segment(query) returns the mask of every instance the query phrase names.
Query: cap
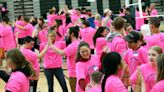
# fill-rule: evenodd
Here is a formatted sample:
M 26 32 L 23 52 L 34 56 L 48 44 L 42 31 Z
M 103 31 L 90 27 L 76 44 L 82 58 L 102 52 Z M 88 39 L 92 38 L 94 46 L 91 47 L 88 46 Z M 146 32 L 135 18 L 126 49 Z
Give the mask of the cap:
M 137 42 L 140 38 L 140 34 L 139 33 L 135 31 L 130 31 L 132 32 L 128 32 L 130 33 L 123 38 L 128 42 Z

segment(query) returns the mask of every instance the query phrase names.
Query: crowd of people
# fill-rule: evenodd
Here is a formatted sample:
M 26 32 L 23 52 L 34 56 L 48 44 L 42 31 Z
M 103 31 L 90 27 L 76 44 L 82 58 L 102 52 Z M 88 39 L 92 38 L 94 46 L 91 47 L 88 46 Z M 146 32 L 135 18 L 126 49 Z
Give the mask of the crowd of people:
M 132 16 L 130 8 L 124 8 L 120 9 L 120 15 L 114 15 L 110 9 L 105 9 L 103 15 L 97 14 L 93 15 L 91 11 L 84 8 L 70 9 L 65 6 L 57 13 L 54 7 L 49 10 L 49 15 L 48 13 L 46 22 L 42 17 L 38 18 L 32 18 L 30 19 L 25 16 L 20 15 L 15 22 L 13 28 L 8 18 L 3 16 L 0 26 L 0 79 L 4 80 L 6 83 L 4 90 L 7 92 L 37 92 L 37 83 L 39 79 L 40 67 L 40 62 L 43 62 L 44 73 L 46 77 L 48 88 L 48 92 L 54 92 L 54 74 L 64 92 L 68 92 L 68 89 L 62 67 L 63 59 L 66 59 L 68 71 L 69 84 L 72 92 L 143 92 L 164 92 L 164 33 L 160 32 L 159 27 L 161 23 L 160 19 L 152 16 L 159 15 L 153 3 L 143 12 L 143 16 L 151 16 L 151 18 L 138 18 L 141 16 L 137 7 L 136 10 L 135 17 Z M 7 66 L 4 70 L 2 59 L 6 59 Z M 5 71 L 11 69 L 10 73 Z M 40 53 L 35 53 L 37 49 Z

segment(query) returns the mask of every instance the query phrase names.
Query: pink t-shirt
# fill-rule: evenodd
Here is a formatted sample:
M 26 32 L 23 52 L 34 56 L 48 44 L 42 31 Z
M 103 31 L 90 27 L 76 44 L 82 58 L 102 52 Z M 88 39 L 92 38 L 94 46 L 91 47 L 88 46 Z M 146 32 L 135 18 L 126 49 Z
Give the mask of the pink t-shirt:
M 110 28 L 110 26 L 112 22 L 112 20 L 110 18 L 106 17 L 105 16 L 102 20 L 102 26 L 106 26 L 106 27 Z M 107 21 L 107 22 L 106 23 L 106 21 Z
M 119 78 L 119 77 L 115 75 L 112 75 L 108 77 L 105 84 L 105 92 L 128 92 L 126 88 L 122 82 Z
M 99 86 L 94 86 L 88 90 L 84 91 L 87 92 L 102 92 L 101 85 L 97 85 Z
M 80 34 L 83 41 L 87 42 L 90 46 L 91 49 L 94 49 L 93 39 L 95 32 L 96 34 L 96 29 L 95 29 L 91 27 L 86 27 L 88 28 L 84 28 L 80 30 Z
M 124 41 L 123 36 L 115 36 L 111 42 L 109 46 L 111 47 L 109 47 L 112 52 L 117 52 L 122 55 L 124 54 L 127 49 L 127 45 L 125 39 Z
M 16 46 L 15 42 L 14 39 L 15 41 L 14 37 L 14 33 L 12 31 L 12 27 L 8 25 L 6 26 L 2 26 L 0 30 L 1 30 L 0 33 L 0 35 L 3 41 L 2 44 L 3 42 L 3 48 L 6 50 L 14 49 Z
M 20 49 L 23 54 L 27 60 L 28 61 L 30 62 L 33 67 L 33 68 L 37 74 L 39 78 L 40 65 L 39 67 L 38 55 L 34 52 L 29 49 L 23 48 L 23 47 Z
M 100 59 L 103 53 L 103 47 L 107 45 L 107 42 L 105 37 L 100 37 L 96 39 L 96 43 L 95 48 L 97 57 L 99 61 L 98 60 L 99 64 L 98 62 L 99 67 L 101 67 L 101 63 Z
M 90 74 L 94 72 L 94 70 L 98 68 L 97 59 L 95 56 L 91 56 L 91 59 L 90 60 L 85 62 L 83 61 L 78 61 L 76 64 L 76 76 L 77 80 L 76 85 L 76 92 L 84 92 L 84 90 L 80 88 L 79 84 L 78 84 L 80 79 L 85 79 L 85 80 L 88 84 L 90 81 L 90 77 L 89 79 Z
M 69 23 L 68 25 L 64 25 L 64 35 L 66 35 L 69 30 L 69 28 L 74 26 L 73 23 Z
M 152 67 L 151 63 L 146 63 L 148 64 L 144 64 L 139 67 L 143 76 L 144 81 L 146 88 L 146 92 L 150 92 L 150 91 L 155 84 L 156 76 L 156 69 Z M 132 83 L 132 84 L 136 84 L 135 83 L 137 79 L 137 69 L 132 76 L 131 75 L 130 79 Z
M 64 27 L 62 25 L 58 28 L 57 32 L 62 36 L 59 36 L 56 32 L 56 36 L 55 40 L 58 41 L 63 41 L 64 39 Z
M 151 16 L 158 15 L 158 13 L 157 9 L 153 9 L 150 14 Z
M 49 48 L 45 54 L 43 58 L 43 64 L 44 68 L 50 69 L 53 68 L 61 68 L 62 66 L 62 56 L 58 54 L 50 48 Z M 63 41 L 55 41 L 54 45 L 58 48 L 60 49 L 64 49 L 65 47 L 65 42 Z M 41 43 L 40 46 L 40 52 L 43 50 L 47 43 Z
M 80 41 L 76 40 L 75 40 L 65 48 L 64 51 L 67 57 L 67 62 L 68 72 L 68 76 L 71 77 L 76 77 L 76 69 L 75 71 L 76 65 L 76 54 L 78 47 Z
M 1 35 L 0 36 L 0 48 L 3 48 L 3 39 Z M 2 28 L 3 30 L 3 26 L 0 22 L 0 34 L 2 30 L 3 32 Z
M 164 33 L 156 33 L 158 34 L 154 34 L 152 35 L 148 38 L 146 46 L 147 48 L 148 49 L 153 46 L 155 45 L 160 46 L 163 50 L 164 52 Z
M 140 30 L 142 25 L 144 24 L 144 18 L 142 18 L 136 19 L 138 18 L 134 19 L 136 20 L 136 30 Z M 135 16 L 138 17 L 140 17 L 140 15 L 139 11 L 136 11 Z
M 30 83 L 29 85 L 29 79 L 25 76 L 26 75 L 19 71 L 15 71 L 17 72 L 12 72 L 12 74 L 11 74 L 9 79 L 5 87 L 5 90 L 8 90 L 12 92 L 29 92 L 29 87 Z
M 26 37 L 26 33 L 25 30 L 22 30 L 15 26 L 15 30 L 14 33 L 18 32 L 19 34 L 18 33 L 18 38 L 22 38 Z M 25 24 L 23 21 L 18 20 L 15 22 L 16 25 L 23 26 L 24 28 Z
M 32 36 L 32 32 L 34 31 L 34 26 L 30 23 L 28 23 L 25 27 L 26 36 Z
M 38 36 L 38 40 L 39 38 L 40 43 L 44 43 L 47 42 L 47 38 L 48 30 L 42 29 L 44 30 L 39 31 Z
M 152 92 L 164 92 L 164 80 L 159 81 L 157 84 L 154 85 L 151 91 Z
M 139 66 L 148 62 L 148 53 L 146 49 L 142 47 L 141 46 L 138 50 L 134 51 L 132 49 L 128 49 L 126 53 L 125 54 L 124 59 L 128 66 L 130 71 L 130 75 L 132 75 L 135 71 L 137 67 L 138 66 Z
M 97 28 L 99 28 L 101 26 L 101 22 L 97 21 L 99 20 L 94 20 L 94 23 Z
M 54 14 L 49 14 L 47 17 L 49 27 L 55 26 L 54 25 L 55 20 L 59 18 L 58 15 Z

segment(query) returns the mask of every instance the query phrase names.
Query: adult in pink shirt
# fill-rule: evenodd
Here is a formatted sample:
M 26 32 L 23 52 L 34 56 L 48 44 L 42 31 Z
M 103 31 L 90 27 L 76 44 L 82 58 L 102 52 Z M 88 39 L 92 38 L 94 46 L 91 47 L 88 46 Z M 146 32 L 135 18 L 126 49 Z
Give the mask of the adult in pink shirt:
M 78 48 L 76 60 L 77 60 L 76 65 L 76 79 L 77 77 L 76 86 L 76 92 L 85 92 L 85 88 L 88 83 L 90 82 L 90 78 L 88 77 L 92 74 L 91 73 L 98 69 L 98 64 L 97 59 L 96 57 L 91 55 L 91 50 L 88 43 L 87 43 L 83 41 L 79 44 Z
M 55 23 L 55 20 L 59 18 L 58 15 L 55 14 L 55 10 L 51 9 L 49 11 L 49 15 L 47 17 L 49 27 L 53 27 L 55 25 L 54 21 Z
M 96 52 L 97 57 L 99 61 L 99 68 L 101 68 L 101 60 L 100 59 L 103 54 L 103 49 L 107 44 L 106 38 L 105 38 L 107 35 L 109 31 L 108 31 L 106 27 L 100 26 L 97 30 L 93 38 L 93 40 Z
M 152 3 L 150 5 L 151 13 L 150 11 L 150 16 L 158 15 L 158 12 L 156 8 L 155 10 L 155 5 L 156 4 Z
M 104 12 L 104 18 L 102 20 L 102 26 L 106 26 L 104 27 L 110 28 L 110 25 L 112 21 L 110 18 L 112 14 L 112 11 L 108 9 L 105 9 Z
M 146 90 L 145 92 L 150 92 L 152 88 L 155 84 L 156 75 L 157 73 L 156 71 L 157 67 L 156 60 L 157 56 L 163 53 L 162 49 L 158 46 L 154 46 L 150 48 L 148 56 L 150 62 L 146 64 L 144 64 L 138 67 L 138 68 L 130 78 L 131 82 L 131 83 L 135 85 L 134 90 L 140 89 L 144 89 L 141 87 L 141 83 L 142 84 L 146 85 L 144 86 Z M 139 77 L 142 76 L 142 78 Z
M 76 61 L 76 54 L 78 47 L 80 41 L 78 40 L 79 34 L 79 29 L 76 25 L 76 27 L 70 27 L 68 33 L 68 39 L 70 39 L 71 43 L 63 50 L 60 49 L 56 47 L 53 47 L 53 50 L 60 55 L 66 55 L 67 57 L 67 64 L 68 70 L 69 82 L 71 87 L 71 91 L 73 92 L 77 92 L 75 91 L 76 85 L 76 68 L 75 70 L 76 65 L 75 67 Z
M 23 45 L 20 49 L 23 54 L 27 60 L 29 63 L 30 61 L 30 63 L 33 67 L 33 68 L 35 71 L 37 75 L 37 78 L 33 79 L 35 78 L 31 78 L 32 81 L 29 82 L 32 82 L 33 85 L 30 86 L 33 86 L 33 92 L 37 92 L 37 83 L 39 79 L 40 65 L 39 67 L 38 55 L 34 52 L 31 50 L 33 48 L 34 44 L 34 39 L 32 37 L 28 36 L 24 39 L 24 44 Z
M 30 89 L 29 85 L 30 85 L 28 77 L 36 77 L 36 75 L 34 71 L 31 67 L 32 67 L 30 63 L 26 60 L 23 54 L 17 49 L 13 49 L 9 51 L 8 51 L 6 55 L 7 66 L 11 68 L 12 72 L 6 84 L 5 88 L 6 92 L 29 92 L 29 87 Z
M 59 82 L 63 90 L 63 92 L 68 92 L 68 91 L 64 77 L 63 71 L 62 68 L 62 56 L 57 53 L 53 50 L 54 46 L 60 49 L 64 49 L 65 47 L 65 43 L 62 41 L 57 41 L 55 40 L 56 32 L 55 34 L 54 30 L 49 30 L 47 37 L 49 37 L 46 39 L 48 39 L 47 43 L 41 43 L 40 46 L 40 52 L 39 57 L 42 58 L 43 56 L 43 62 L 44 72 L 47 80 L 48 86 L 48 92 L 52 92 L 54 91 L 53 88 L 53 82 L 54 74 L 55 76 Z
M 83 41 L 87 42 L 92 50 L 92 55 L 94 52 L 94 46 L 93 39 L 95 32 L 96 34 L 96 29 L 95 29 L 91 27 L 90 26 L 89 21 L 85 20 L 86 21 L 83 21 L 82 25 L 83 23 L 83 29 L 80 30 L 80 34 L 82 41 Z
M 127 45 L 126 42 L 123 37 L 124 37 L 126 33 L 125 34 L 124 27 L 124 23 L 125 23 L 123 18 L 121 17 L 116 17 L 113 21 L 113 25 L 115 30 L 113 31 L 115 32 L 111 33 L 108 37 L 107 35 L 107 40 L 109 44 L 110 42 L 109 48 L 111 52 L 117 52 L 122 55 L 124 54 L 127 49 Z
M 85 89 L 85 92 L 102 92 L 101 89 L 101 82 L 103 77 L 103 73 L 99 72 L 100 71 L 97 71 L 93 72 L 90 76 L 90 85 L 89 83 Z
M 136 30 L 140 30 L 142 25 L 146 23 L 144 23 L 144 18 L 138 18 L 136 17 L 141 17 L 140 12 L 139 14 L 139 9 L 137 7 L 135 14 L 136 19 L 135 17 L 136 23 L 136 28 L 135 26 Z
M 22 16 L 20 15 L 14 25 L 15 29 L 14 30 L 15 37 L 18 38 L 18 44 L 21 44 L 19 45 L 23 44 L 23 40 L 25 36 L 26 38 L 26 35 L 25 30 L 20 29 L 19 27 L 22 26 L 24 27 L 25 25 L 24 20 L 24 16 Z
M 157 75 L 156 82 L 157 82 L 153 87 L 151 90 L 151 92 L 163 92 L 164 90 L 164 76 L 163 78 L 164 72 L 163 70 L 164 66 L 164 62 L 163 64 L 164 58 L 164 54 L 162 54 L 158 56 L 156 60 L 157 62 Z
M 128 46 L 129 48 L 126 52 L 124 56 L 124 59 L 128 66 L 130 71 L 130 75 L 132 75 L 136 69 L 137 67 L 138 66 L 139 66 L 148 62 L 148 53 L 146 49 L 142 47 L 140 47 L 140 39 L 141 41 L 140 37 L 141 38 L 139 33 L 135 31 L 131 31 L 130 33 L 129 31 L 129 34 L 125 36 L 125 40 L 128 42 Z
M 0 28 L 1 32 L 0 30 L 0 36 L 3 41 L 2 44 L 3 42 L 3 48 L 7 51 L 11 49 L 16 48 L 16 45 L 14 39 L 15 41 L 14 36 L 14 34 L 12 30 L 12 28 L 9 24 L 9 19 L 6 17 L 5 16 L 2 20 L 2 26 L 0 27 L 1 29 Z
M 71 17 L 72 23 L 75 25 L 79 25 L 81 20 L 80 21 L 81 15 L 81 13 L 79 8 L 77 8 L 74 13 Z
M 119 53 L 115 52 L 111 52 L 107 54 L 106 54 L 103 59 L 103 64 L 102 62 L 103 66 L 104 72 L 105 75 L 102 82 L 102 92 L 128 92 L 126 88 L 118 76 L 118 72 L 122 67 L 121 68 L 122 64 L 121 57 Z
M 157 18 L 153 17 L 155 18 L 150 18 L 150 27 L 151 33 L 152 35 L 148 38 L 146 46 L 147 50 L 148 49 L 153 46 L 155 45 L 160 46 L 164 51 L 164 33 L 161 33 L 159 29 L 160 24 L 160 20 L 161 19 Z

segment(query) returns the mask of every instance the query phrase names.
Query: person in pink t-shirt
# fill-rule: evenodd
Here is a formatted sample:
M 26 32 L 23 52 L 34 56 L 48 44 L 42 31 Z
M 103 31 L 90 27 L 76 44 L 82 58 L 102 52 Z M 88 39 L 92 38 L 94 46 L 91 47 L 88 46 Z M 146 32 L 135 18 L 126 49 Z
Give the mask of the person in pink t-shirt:
M 61 41 L 57 41 L 55 40 L 56 34 L 54 31 L 55 30 L 49 30 L 48 33 L 47 37 L 48 41 L 45 43 L 41 43 L 40 46 L 40 51 L 39 58 L 42 58 L 43 56 L 43 62 L 44 72 L 47 80 L 48 86 L 48 92 L 52 92 L 54 91 L 53 87 L 54 83 L 53 82 L 54 74 L 55 76 L 59 82 L 61 87 L 62 87 L 63 92 L 68 92 L 67 86 L 66 83 L 64 76 L 64 74 L 62 68 L 62 56 L 55 52 L 53 49 L 54 46 L 60 49 L 64 49 L 65 47 L 65 42 Z
M 64 26 L 64 37 L 66 35 L 67 31 L 70 31 L 68 30 L 69 28 L 74 26 L 72 22 L 71 18 L 69 14 L 66 14 L 66 18 Z
M 157 75 L 156 82 L 157 82 L 153 87 L 151 90 L 151 92 L 164 92 L 164 61 L 163 63 L 164 59 L 164 54 L 162 54 L 158 56 L 156 60 L 157 62 Z
M 34 32 L 34 27 L 30 22 L 29 18 L 25 17 L 24 20 L 25 26 L 19 26 L 18 28 L 22 29 L 20 30 L 25 30 L 25 37 L 28 36 L 32 36 L 33 30 Z
M 156 4 L 152 3 L 150 5 L 151 13 L 150 11 L 150 16 L 158 15 L 158 12 L 156 8 L 155 10 L 155 5 Z
M 125 36 L 125 40 L 128 42 L 128 46 L 129 48 L 124 55 L 124 59 L 128 66 L 130 71 L 130 75 L 131 75 L 133 74 L 137 67 L 138 66 L 139 66 L 148 62 L 148 56 L 147 56 L 148 54 L 146 49 L 142 47 L 140 47 L 141 44 L 140 43 L 141 39 L 139 38 L 141 38 L 139 33 L 135 31 L 131 31 L 130 33 L 129 31 L 129 34 Z
M 125 22 L 123 18 L 121 17 L 117 17 L 113 20 L 112 24 L 113 22 L 114 29 L 115 29 L 113 33 L 111 33 L 108 37 L 107 35 L 107 39 L 108 43 L 110 43 L 109 47 L 110 51 L 114 52 L 118 52 L 119 54 L 123 55 L 127 49 L 127 45 L 126 42 L 123 37 L 126 35 L 124 28 L 124 24 Z
M 37 76 L 34 80 L 34 78 L 29 79 L 32 81 L 30 81 L 32 85 L 29 85 L 33 87 L 33 92 L 37 92 L 37 84 L 39 77 L 40 67 L 39 66 L 38 55 L 34 52 L 31 50 L 33 48 L 34 44 L 34 39 L 32 37 L 28 36 L 24 39 L 24 44 L 23 45 L 20 49 L 23 54 L 27 60 L 29 63 L 30 61 L 30 63 L 33 67 L 33 68 L 35 71 L 37 75 Z
M 102 26 L 104 26 L 108 28 L 110 28 L 110 25 L 112 21 L 111 19 L 112 11 L 109 9 L 105 9 L 104 12 L 104 18 L 102 20 Z
M 15 29 L 14 27 L 14 32 L 15 36 L 18 40 L 18 44 L 21 45 L 23 44 L 24 37 L 27 36 L 25 34 L 25 30 L 21 30 L 19 27 L 19 26 L 23 26 L 24 28 L 25 25 L 24 20 L 24 16 L 20 15 L 14 25 Z
M 124 30 L 125 28 L 126 35 L 130 32 L 134 30 L 131 24 L 129 23 L 125 23 L 124 26 Z
M 55 20 L 59 18 L 58 15 L 55 14 L 55 10 L 54 9 L 50 9 L 49 11 L 49 15 L 47 17 L 49 27 L 53 27 L 55 25 L 54 21 L 55 23 Z
M 89 83 L 85 89 L 85 92 L 102 92 L 101 89 L 101 82 L 103 77 L 103 73 L 99 72 L 100 71 L 97 71 L 93 72 L 90 76 L 90 85 Z
M 72 92 L 75 92 L 76 84 L 76 71 L 75 67 L 76 61 L 76 54 L 78 47 L 80 41 L 78 40 L 79 34 L 79 27 L 77 26 L 75 27 L 70 27 L 68 33 L 68 39 L 70 39 L 71 43 L 63 50 L 58 49 L 57 47 L 53 46 L 53 50 L 60 55 L 66 55 L 67 57 L 67 63 L 68 71 L 69 81 L 71 89 Z
M 132 85 L 134 85 L 134 91 L 138 92 L 136 91 L 138 90 L 142 90 L 146 89 L 145 90 L 144 92 L 150 92 L 152 88 L 155 84 L 156 72 L 157 67 L 156 60 L 157 56 L 163 53 L 162 49 L 158 46 L 154 46 L 150 48 L 148 56 L 149 60 L 149 63 L 141 65 L 142 66 L 139 66 L 130 78 Z
M 96 14 L 95 17 L 94 23 L 96 27 L 97 30 L 101 25 L 101 20 L 102 22 L 100 14 Z
M 101 68 L 101 60 L 100 59 L 103 54 L 103 48 L 106 46 L 107 42 L 105 37 L 106 37 L 109 31 L 108 31 L 106 27 L 100 26 L 97 30 L 93 38 L 93 40 L 96 52 L 97 57 L 99 61 L 99 68 Z
M 102 92 L 128 92 L 126 88 L 118 76 L 119 69 L 120 71 L 122 68 L 122 60 L 120 54 L 116 52 L 111 52 L 107 54 L 103 57 L 103 63 L 102 63 L 105 76 L 104 77 L 102 83 Z
M 164 33 L 161 33 L 159 29 L 160 23 L 160 19 L 155 17 L 151 18 L 150 19 L 150 24 L 149 24 L 151 32 L 151 36 L 149 37 L 147 41 L 146 48 L 148 49 L 153 46 L 155 45 L 160 46 L 163 50 L 164 52 Z
M 80 30 L 80 34 L 82 41 L 83 41 L 87 42 L 92 50 L 91 53 L 94 54 L 94 46 L 93 39 L 95 32 L 96 34 L 96 29 L 95 29 L 91 27 L 90 26 L 89 21 L 85 20 L 86 21 L 83 21 L 82 25 L 83 23 L 83 29 Z
M 15 39 L 14 38 L 14 34 L 12 30 L 12 28 L 9 24 L 9 19 L 6 17 L 5 16 L 2 20 L 2 27 L 0 27 L 1 31 L 0 32 L 0 37 L 1 37 L 3 41 L 2 44 L 3 42 L 3 47 L 5 51 L 9 51 L 8 50 L 16 48 Z
M 136 19 L 135 17 L 136 25 L 135 27 L 138 32 L 140 30 L 142 25 L 146 23 L 144 23 L 144 18 L 138 18 L 136 17 L 141 17 L 138 6 L 136 9 L 135 15 Z
M 9 51 L 8 51 L 6 55 L 7 66 L 11 68 L 12 72 L 5 86 L 5 90 L 7 90 L 4 92 L 29 92 L 30 86 L 29 88 L 30 83 L 28 77 L 36 77 L 36 75 L 30 63 L 26 60 L 24 56 L 21 52 L 21 51 L 17 49 L 13 49 Z
M 90 78 L 89 77 L 93 71 L 94 72 L 96 70 L 98 70 L 98 62 L 96 57 L 92 55 L 91 54 L 91 50 L 89 44 L 83 41 L 81 41 L 78 47 L 77 55 L 76 60 L 77 61 L 76 64 L 76 79 L 77 77 L 76 86 L 76 92 L 84 92 L 85 90 L 86 85 L 90 82 Z
M 125 17 L 124 9 L 122 7 L 119 11 L 119 16 L 123 17 L 124 15 Z

